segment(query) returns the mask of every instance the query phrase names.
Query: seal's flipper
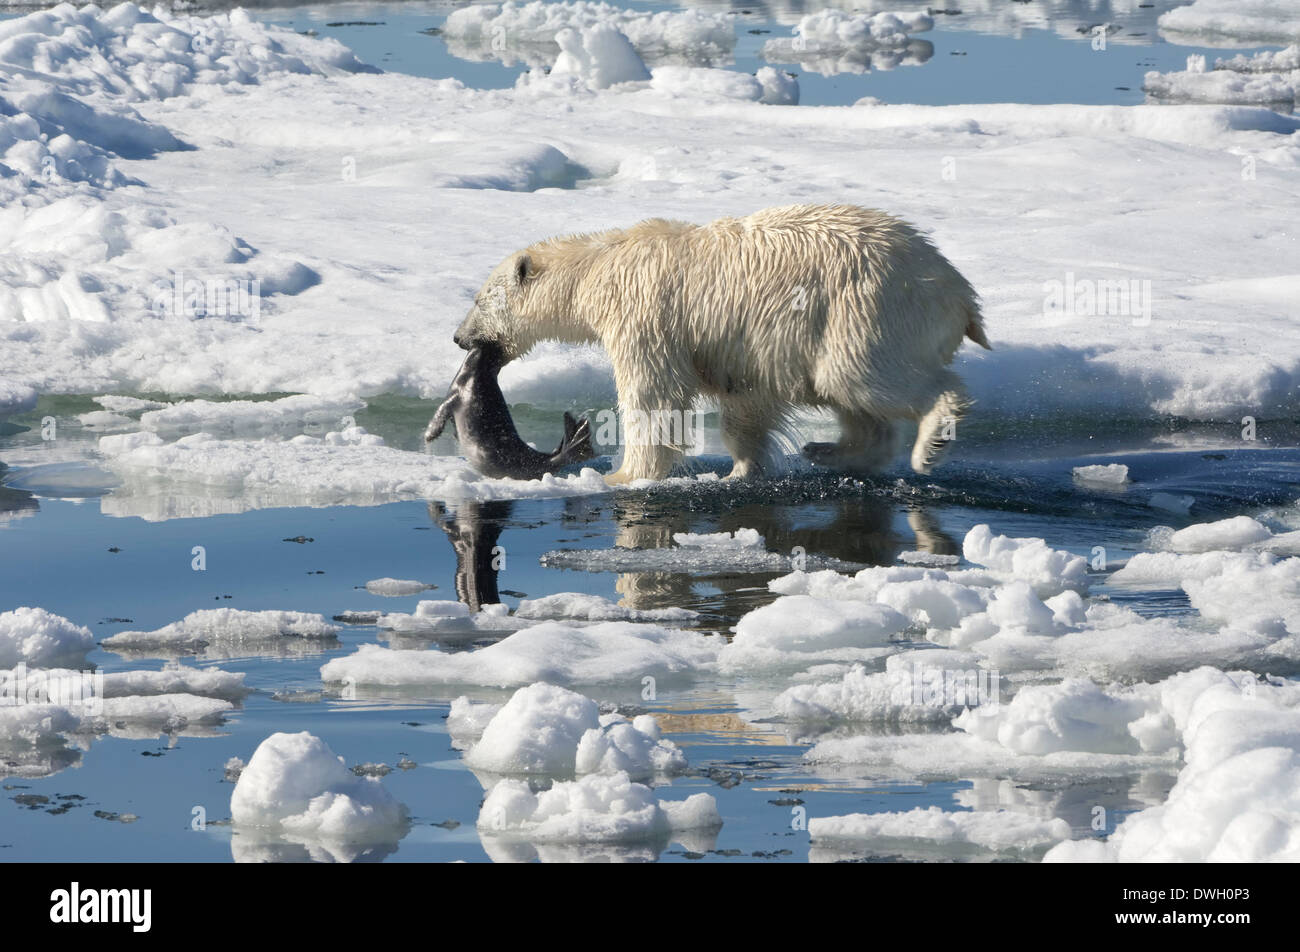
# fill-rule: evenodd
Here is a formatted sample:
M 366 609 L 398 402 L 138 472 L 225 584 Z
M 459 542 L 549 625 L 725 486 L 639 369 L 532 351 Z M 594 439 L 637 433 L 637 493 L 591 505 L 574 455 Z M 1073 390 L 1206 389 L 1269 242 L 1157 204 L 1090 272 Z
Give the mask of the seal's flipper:
M 579 423 L 572 415 L 566 411 L 564 417 L 565 437 L 552 458 L 556 465 L 564 465 L 583 461 L 593 458 L 596 454 L 591 442 L 589 421 L 585 416 Z
M 436 412 L 425 431 L 424 436 L 425 442 L 431 442 L 439 437 L 443 431 L 447 423 L 452 417 L 457 407 L 458 401 L 458 395 L 454 394 L 446 399 Z

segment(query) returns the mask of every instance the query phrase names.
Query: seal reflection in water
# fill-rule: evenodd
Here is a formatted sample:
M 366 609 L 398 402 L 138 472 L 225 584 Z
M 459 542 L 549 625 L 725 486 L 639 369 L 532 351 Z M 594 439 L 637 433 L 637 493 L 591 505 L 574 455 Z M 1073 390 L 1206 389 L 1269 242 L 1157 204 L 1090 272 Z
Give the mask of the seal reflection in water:
M 535 479 L 570 464 L 585 461 L 596 456 L 590 438 L 589 422 L 585 417 L 579 424 L 568 412 L 564 414 L 565 436 L 554 453 L 548 454 L 529 447 L 519 436 L 498 382 L 498 374 L 505 361 L 500 346 L 489 342 L 471 348 L 446 397 L 423 435 L 426 442 L 437 439 L 450 419 L 454 422 L 462 454 L 484 476 Z

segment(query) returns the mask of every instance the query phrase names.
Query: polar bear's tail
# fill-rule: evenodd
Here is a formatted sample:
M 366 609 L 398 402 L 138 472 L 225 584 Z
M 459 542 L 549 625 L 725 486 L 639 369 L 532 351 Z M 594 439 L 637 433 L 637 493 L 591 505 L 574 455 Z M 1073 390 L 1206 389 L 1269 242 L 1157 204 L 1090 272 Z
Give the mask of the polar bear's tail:
M 952 377 L 950 386 L 938 395 L 931 407 L 922 417 L 919 424 L 917 437 L 911 455 L 911 464 L 914 471 L 921 474 L 928 474 L 951 442 L 957 438 L 957 424 L 972 402 L 956 378 Z

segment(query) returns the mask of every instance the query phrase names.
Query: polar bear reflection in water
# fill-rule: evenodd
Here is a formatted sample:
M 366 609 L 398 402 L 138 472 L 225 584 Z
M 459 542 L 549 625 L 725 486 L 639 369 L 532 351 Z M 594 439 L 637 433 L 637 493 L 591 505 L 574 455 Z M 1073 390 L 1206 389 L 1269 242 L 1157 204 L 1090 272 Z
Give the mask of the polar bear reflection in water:
M 763 500 L 731 507 L 721 494 L 712 505 L 696 500 L 696 508 L 684 506 L 681 499 L 635 496 L 610 498 L 575 497 L 564 501 L 560 524 L 587 527 L 608 517 L 602 510 L 608 508 L 617 524 L 615 549 L 631 552 L 669 549 L 677 533 L 734 532 L 739 529 L 755 529 L 766 541 L 766 551 L 787 555 L 802 552 L 856 566 L 894 564 L 900 550 L 911 549 L 942 555 L 960 554 L 960 544 L 943 531 L 931 512 L 919 507 L 906 510 L 906 520 L 916 539 L 910 546 L 893 528 L 897 502 L 863 495 L 781 506 Z M 635 609 L 694 607 L 712 615 L 735 619 L 766 601 L 766 582 L 788 571 L 737 571 L 725 568 L 713 571 L 706 568 L 694 571 L 618 571 L 615 586 L 622 606 Z M 446 533 L 456 557 L 455 588 L 458 599 L 475 612 L 502 599 L 499 576 L 497 555 L 503 530 L 516 525 L 513 500 L 465 501 L 452 509 L 440 502 L 429 503 L 430 518 Z M 717 591 L 704 597 L 695 590 L 701 584 Z

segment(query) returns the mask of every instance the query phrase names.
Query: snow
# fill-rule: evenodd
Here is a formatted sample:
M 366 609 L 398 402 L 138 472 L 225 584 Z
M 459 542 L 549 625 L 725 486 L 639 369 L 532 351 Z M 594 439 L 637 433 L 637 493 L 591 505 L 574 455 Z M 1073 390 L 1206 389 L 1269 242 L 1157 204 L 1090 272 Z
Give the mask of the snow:
M 1193 555 L 1185 555 L 1167 552 L 1139 553 L 1133 556 L 1107 579 L 1108 584 L 1130 586 L 1163 586 L 1169 583 L 1177 584 L 1185 579 L 1202 579 L 1222 574 L 1232 567 L 1241 566 L 1247 571 L 1257 571 L 1274 563 L 1277 559 L 1269 553 L 1254 552 L 1243 553 L 1212 551 Z
M 573 775 L 577 745 L 587 730 L 599 730 L 599 711 L 595 702 L 580 694 L 542 682 L 519 689 L 487 722 L 479 739 L 465 752 L 465 762 L 472 768 L 504 774 L 526 774 Z
M 25 663 L 8 670 L 0 669 L 0 698 L 16 691 L 38 689 L 52 700 L 56 700 L 59 682 L 69 686 L 79 682 L 99 699 L 125 699 L 173 695 L 185 695 L 229 701 L 240 701 L 252 691 L 244 683 L 245 674 L 213 668 L 200 669 L 171 664 L 158 671 L 136 670 L 88 673 L 64 668 L 30 669 Z
M 1211 523 L 1196 524 L 1174 532 L 1169 538 L 1167 544 L 1172 551 L 1182 553 L 1199 553 L 1217 550 L 1229 550 L 1238 549 L 1270 538 L 1272 533 L 1258 521 L 1248 516 L 1238 516 Z
M 477 91 L 455 82 L 347 70 L 336 44 L 246 22 L 243 13 L 198 17 L 61 7 L 5 22 L 8 61 L 46 76 L 10 75 L 6 93 L 19 111 L 5 120 L 33 155 L 8 157 L 20 174 L 5 179 L 3 337 L 8 381 L 43 393 L 159 391 L 184 395 L 279 393 L 337 396 L 341 379 L 360 398 L 385 392 L 439 398 L 462 357 L 449 338 L 486 273 L 506 252 L 545 235 L 631 223 L 650 214 L 696 219 L 752 212 L 780 194 L 797 201 L 840 200 L 880 206 L 922 225 L 980 290 L 995 351 L 961 351 L 957 363 L 983 413 L 1006 416 L 1029 408 L 1043 419 L 1110 412 L 1209 419 L 1294 412 L 1300 348 L 1286 332 L 1297 278 L 1283 237 L 1295 187 L 1284 171 L 1296 161 L 1295 120 L 1250 107 L 962 105 L 774 109 L 767 105 L 666 93 L 645 82 L 595 92 L 556 81 Z M 585 393 L 613 392 L 609 363 L 599 351 L 552 345 L 506 369 L 507 397 L 517 381 L 533 404 L 568 406 L 577 379 Z M 1105 244 L 1112 263 L 1076 267 L 1072 285 L 1136 276 L 1152 281 L 1152 321 L 1139 327 L 1131 314 L 1043 313 L 1044 281 L 1067 282 L 1062 261 L 1090 260 L 1085 251 Z M 157 314 L 146 289 L 175 287 L 182 276 L 259 283 L 259 315 Z M 83 175 L 63 160 L 58 178 L 39 187 L 41 130 L 84 144 Z M 933 199 L 945 156 L 958 162 L 963 215 Z M 228 455 L 246 468 L 280 469 L 278 493 L 292 474 L 235 440 Z M 303 187 L 337 186 L 303 229 Z M 210 63 L 192 48 L 196 36 L 209 37 L 228 58 Z M 336 473 L 354 472 L 354 454 L 343 452 L 316 461 Z M 392 231 L 392 221 L 442 222 L 438 234 Z M 1075 215 L 1079 195 L 1103 195 L 1101 216 Z M 334 475 L 306 477 L 325 492 L 359 491 Z M 1051 389 L 1033 385 L 1046 361 L 1054 368 Z M 1249 155 L 1257 177 L 1244 189 L 1239 171 Z M 1133 226 L 1117 237 L 1106 229 L 1120 215 Z M 1203 212 L 1189 225 L 1184 210 L 1194 197 Z M 1009 216 L 1027 224 L 1011 231 L 993 225 Z M 1206 254 L 1216 261 L 1215 275 L 1197 271 Z M 145 452 L 171 464 L 179 450 Z M 250 478 L 247 492 L 267 495 L 265 484 Z M 393 488 L 372 470 L 368 484 Z
M 25 384 L 0 376 L 0 418 L 25 412 L 32 409 L 36 404 L 38 396 L 36 390 Z
M 521 599 L 515 613 L 515 618 L 528 619 L 564 619 L 594 621 L 674 622 L 689 623 L 698 618 L 700 613 L 692 610 L 676 607 L 657 609 L 636 609 L 619 605 L 601 596 L 570 592 L 561 592 L 534 599 Z
M 399 838 L 405 831 L 408 812 L 376 778 L 354 776 L 324 741 L 305 731 L 298 734 L 276 733 L 262 741 L 241 773 L 231 797 L 231 817 L 237 827 L 264 827 L 296 838 L 348 843 Z
M 973 526 L 963 541 L 963 554 L 968 561 L 982 566 L 1006 580 L 1022 580 L 1031 584 L 1040 595 L 1052 595 L 1067 590 L 1084 591 L 1088 588 L 1087 561 L 1082 557 L 1048 547 L 1043 539 L 1020 539 L 994 535 L 988 524 Z
M 1297 89 L 1300 84 L 1300 70 L 1294 70 L 1287 74 L 1260 74 L 1216 69 L 1209 72 L 1186 71 L 1163 73 L 1153 71 L 1145 74 L 1143 84 L 1144 91 L 1163 100 L 1249 105 L 1264 105 L 1277 104 L 1290 106 L 1297 98 Z
M 713 796 L 698 793 L 680 801 L 661 800 L 650 787 L 631 781 L 625 772 L 609 775 L 592 774 L 574 781 L 560 781 L 541 793 L 533 793 L 525 781 L 504 780 L 495 785 L 484 800 L 477 825 L 482 835 L 524 838 L 532 842 L 615 842 L 666 837 L 679 830 L 714 829 L 722 825 Z
M 385 648 L 363 644 L 354 654 L 330 660 L 321 669 L 322 681 L 360 685 L 474 685 L 486 687 L 520 687 L 540 680 L 556 684 L 593 684 L 627 681 L 639 684 L 644 677 L 666 678 L 704 671 L 715 662 L 723 642 L 722 637 L 627 622 L 605 622 L 579 628 L 558 622 L 544 622 L 511 634 L 498 642 L 472 652 L 453 653 Z
M 122 720 L 143 724 L 157 725 L 164 730 L 171 730 L 191 724 L 208 724 L 219 723 L 225 715 L 234 709 L 234 705 L 229 701 L 186 694 L 167 693 L 147 696 L 129 696 L 104 698 L 102 702 L 102 716 L 109 725 Z
M 434 587 L 430 584 L 414 580 L 397 579 L 386 577 L 372 580 L 365 582 L 365 589 L 371 594 L 387 597 L 396 597 L 414 595 Z
M 598 24 L 581 30 L 565 29 L 556 34 L 555 40 L 560 47 L 560 53 L 550 71 L 550 78 L 576 77 L 589 89 L 602 90 L 618 84 L 649 80 L 652 76 L 628 39 L 614 27 L 607 24 Z
M 227 608 L 194 611 L 182 619 L 152 631 L 123 631 L 103 640 L 103 646 L 111 650 L 124 649 L 130 651 L 161 649 L 172 651 L 195 651 L 214 645 L 230 649 L 242 647 L 254 648 L 283 640 L 324 641 L 333 640 L 339 629 L 327 622 L 321 614 L 275 610 L 251 611 Z
M 811 818 L 807 826 L 814 844 L 821 845 L 823 841 L 854 840 L 905 840 L 916 839 L 949 844 L 969 844 L 998 852 L 1028 850 L 1069 839 L 1070 825 L 1060 818 L 1044 820 L 1009 811 L 973 811 L 947 812 L 933 806 L 904 812 L 864 814 Z
M 735 671 L 776 668 L 802 668 L 815 663 L 856 660 L 878 656 L 891 639 L 909 626 L 907 617 L 883 605 L 849 601 L 822 602 L 808 595 L 789 595 L 748 613 L 736 624 L 734 637 L 718 658 L 724 670 Z
M 189 400 L 154 409 L 147 409 L 139 418 L 140 428 L 159 433 L 189 433 L 206 432 L 218 435 L 267 433 L 300 428 L 306 424 L 337 426 L 365 404 L 351 395 L 338 398 L 307 395 L 294 395 L 270 400 L 235 400 L 229 401 Z
M 86 653 L 94 647 L 94 637 L 88 628 L 38 607 L 20 607 L 10 611 L 0 612 L 0 668 L 10 668 L 22 663 L 35 667 L 62 667 L 84 663 Z
M 1283 0 L 1195 0 L 1190 5 L 1179 7 L 1162 14 L 1158 21 L 1161 34 L 1191 42 L 1214 45 L 1223 40 L 1236 44 L 1260 44 L 1293 42 L 1300 38 L 1300 14 L 1293 3 Z
M 960 709 L 985 703 L 996 703 L 1002 689 L 996 672 L 980 671 L 980 656 L 958 651 L 914 650 L 888 656 L 883 672 L 869 673 L 862 665 L 854 665 L 839 679 L 794 685 L 781 692 L 772 703 L 775 716 L 791 724 L 824 728 L 845 723 L 867 725 L 922 725 L 947 726 Z
M 537 480 L 489 479 L 481 476 L 459 457 L 439 457 L 382 446 L 382 439 L 354 425 L 319 437 L 300 435 L 288 440 L 224 440 L 203 431 L 168 443 L 149 431 L 102 437 L 98 444 L 107 466 L 125 482 L 114 493 L 114 504 L 148 518 L 150 510 L 136 511 L 131 503 L 138 497 L 146 504 L 161 487 L 168 495 L 201 507 L 194 515 L 207 514 L 226 497 L 237 503 L 237 510 L 275 506 L 376 505 L 395 500 L 417 498 L 455 501 L 584 495 L 609 491 L 597 472 L 585 468 L 580 474 L 560 477 L 548 474 Z M 165 517 L 176 514 L 170 506 Z
M 518 690 L 504 706 L 493 706 L 490 720 L 481 723 L 487 711 L 475 711 L 466 699 L 457 699 L 447 727 L 459 743 L 465 744 L 467 731 L 482 726 L 478 740 L 468 743 L 464 758 L 470 768 L 494 774 L 539 774 L 553 776 L 625 773 L 633 779 L 645 779 L 657 775 L 683 772 L 687 760 L 675 744 L 663 738 L 654 717 L 645 714 L 631 720 L 614 713 L 601 715 L 595 702 L 580 694 L 541 681 Z
M 624 773 L 635 779 L 683 773 L 688 766 L 685 754 L 670 740 L 664 738 L 657 720 L 652 715 L 642 714 L 630 719 L 616 713 L 601 715 L 599 729 L 587 731 L 580 740 L 575 759 L 575 769 L 578 774 L 603 774 Z
M 675 97 L 688 97 L 694 100 L 702 99 L 748 101 L 779 105 L 797 105 L 799 96 L 798 81 L 788 73 L 771 67 L 762 67 L 753 75 L 715 68 L 680 66 L 659 66 L 653 70 L 650 86 L 656 91 Z

